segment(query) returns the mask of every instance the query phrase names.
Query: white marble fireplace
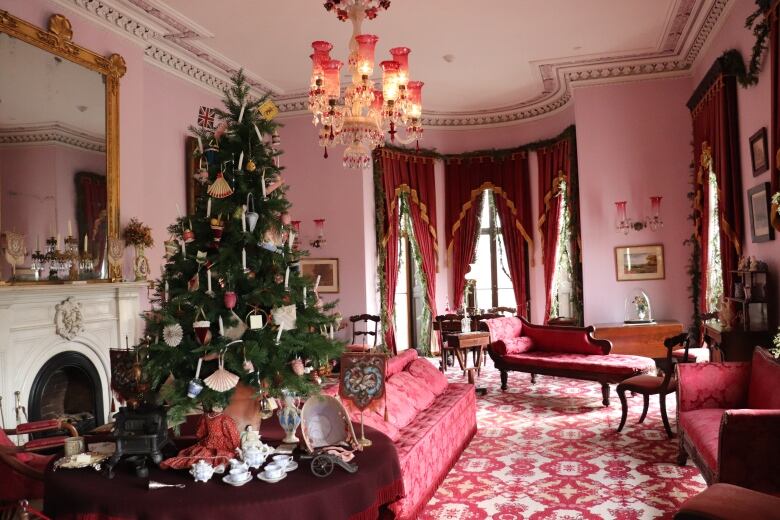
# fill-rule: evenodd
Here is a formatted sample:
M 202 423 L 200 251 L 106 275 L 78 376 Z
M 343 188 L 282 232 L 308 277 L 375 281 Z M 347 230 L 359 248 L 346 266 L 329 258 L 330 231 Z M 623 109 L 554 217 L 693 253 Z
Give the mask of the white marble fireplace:
M 109 350 L 125 345 L 125 336 L 133 346 L 140 326 L 141 297 L 146 298 L 146 282 L 134 283 L 104 283 L 49 285 L 0 285 L 0 392 L 5 426 L 10 429 L 17 425 L 16 392 L 19 392 L 19 402 L 29 411 L 31 392 L 37 376 L 52 358 L 61 359 L 63 353 L 70 353 L 72 358 L 78 358 L 82 364 L 93 365 L 89 369 L 99 380 L 99 387 L 102 394 L 102 420 L 108 422 L 110 405 L 110 371 Z

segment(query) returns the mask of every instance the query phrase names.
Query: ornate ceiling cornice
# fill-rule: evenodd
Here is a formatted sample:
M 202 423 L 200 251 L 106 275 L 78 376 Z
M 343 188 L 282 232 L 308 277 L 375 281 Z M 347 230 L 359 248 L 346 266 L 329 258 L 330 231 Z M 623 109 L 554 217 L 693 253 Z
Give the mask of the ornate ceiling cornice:
M 688 74 L 725 9 L 734 0 L 679 0 L 676 10 L 667 23 L 666 36 L 659 43 L 659 50 L 651 53 L 568 60 L 552 63 L 536 63 L 544 89 L 538 96 L 512 105 L 475 111 L 424 111 L 423 120 L 425 126 L 451 128 L 507 125 L 550 114 L 566 106 L 572 97 L 572 88 L 579 84 L 592 84 L 652 77 L 684 76 Z M 197 84 L 221 93 L 229 83 L 230 76 L 239 66 L 210 49 L 198 40 L 212 36 L 204 29 L 176 13 L 167 10 L 158 0 L 127 0 L 121 4 L 116 0 L 54 0 L 60 4 L 86 11 L 143 46 L 146 60 Z M 249 77 L 255 96 L 271 93 L 283 116 L 304 113 L 307 108 L 306 92 L 280 94 L 277 89 L 256 77 Z
M 60 122 L 46 122 L 37 124 L 22 126 L 0 126 L 0 146 L 25 145 L 43 145 L 60 144 L 93 152 L 106 153 L 105 137 L 96 135 Z

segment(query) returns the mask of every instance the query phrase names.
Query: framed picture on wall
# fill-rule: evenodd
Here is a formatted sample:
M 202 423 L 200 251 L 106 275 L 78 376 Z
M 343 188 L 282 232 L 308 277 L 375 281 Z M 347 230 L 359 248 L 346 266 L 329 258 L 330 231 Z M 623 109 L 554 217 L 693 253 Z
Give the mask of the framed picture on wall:
M 312 280 L 315 284 L 319 275 L 318 293 L 339 293 L 339 279 L 338 258 L 301 258 L 300 262 L 301 270 L 301 275 L 308 277 Z
M 750 148 L 752 168 L 754 177 L 763 173 L 769 169 L 769 163 L 767 141 L 767 131 L 765 127 L 763 127 L 749 138 Z
M 195 214 L 195 202 L 205 189 L 205 186 L 196 180 L 194 175 L 198 167 L 198 161 L 195 156 L 195 152 L 198 146 L 196 137 L 188 136 L 185 141 L 185 164 L 186 210 L 188 215 Z
M 750 228 L 752 240 L 754 243 L 774 240 L 774 230 L 770 222 L 770 182 L 764 182 L 747 191 L 750 222 Z
M 622 246 L 615 247 L 615 255 L 616 275 L 617 281 L 657 280 L 665 278 L 664 255 L 664 249 L 662 244 L 652 244 L 654 245 Z

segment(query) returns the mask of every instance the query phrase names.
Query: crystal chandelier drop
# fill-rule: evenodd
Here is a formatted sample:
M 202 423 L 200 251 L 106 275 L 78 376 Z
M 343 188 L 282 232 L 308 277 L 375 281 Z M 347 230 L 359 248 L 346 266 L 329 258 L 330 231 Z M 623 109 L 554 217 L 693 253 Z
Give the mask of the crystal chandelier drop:
M 342 144 L 346 146 L 343 156 L 344 167 L 357 169 L 371 166 L 371 151 L 383 143 L 387 131 L 391 141 L 408 144 L 421 138 L 423 131 L 421 122 L 423 82 L 409 80 L 408 60 L 410 48 L 397 47 L 390 50 L 393 59 L 379 63 L 382 70 L 381 89 L 376 89 L 372 77 L 375 68 L 374 55 L 378 37 L 370 34 L 362 34 L 361 27 L 363 20 L 375 18 L 380 10 L 389 8 L 390 0 L 331 0 L 325 3 L 326 10 L 335 12 L 340 21 L 352 21 L 353 33 L 350 39 L 348 64 L 352 79 L 341 97 L 340 73 L 343 63 L 330 57 L 331 43 L 324 41 L 313 41 L 312 68 L 308 105 L 315 126 L 319 126 L 319 145 L 325 147 L 324 157 L 328 157 L 327 147 Z M 405 127 L 406 136 L 402 138 L 397 134 L 400 126 Z

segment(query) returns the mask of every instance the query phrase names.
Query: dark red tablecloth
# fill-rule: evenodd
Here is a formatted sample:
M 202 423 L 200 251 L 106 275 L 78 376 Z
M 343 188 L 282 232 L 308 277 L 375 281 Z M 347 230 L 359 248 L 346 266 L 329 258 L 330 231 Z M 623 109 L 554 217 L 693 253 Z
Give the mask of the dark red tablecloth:
M 216 474 L 208 483 L 196 483 L 186 471 L 163 470 L 150 466 L 150 479 L 137 478 L 121 461 L 118 467 L 113 481 L 91 469 L 47 471 L 45 478 L 45 513 L 55 519 L 103 520 L 123 519 L 194 520 L 217 518 L 236 519 L 243 518 L 313 520 L 371 519 L 378 517 L 380 507 L 401 497 L 403 493 L 399 461 L 395 448 L 389 438 L 377 431 L 366 427 L 366 435 L 374 444 L 355 456 L 359 470 L 353 475 L 336 466 L 330 477 L 318 478 L 311 473 L 308 460 L 299 461 L 299 468 L 277 484 L 269 484 L 256 479 L 241 487 L 233 487 L 221 481 L 222 476 Z M 275 446 L 284 435 L 275 419 L 262 424 L 263 441 Z M 170 488 L 148 490 L 148 479 L 169 484 L 186 483 L 186 489 Z

